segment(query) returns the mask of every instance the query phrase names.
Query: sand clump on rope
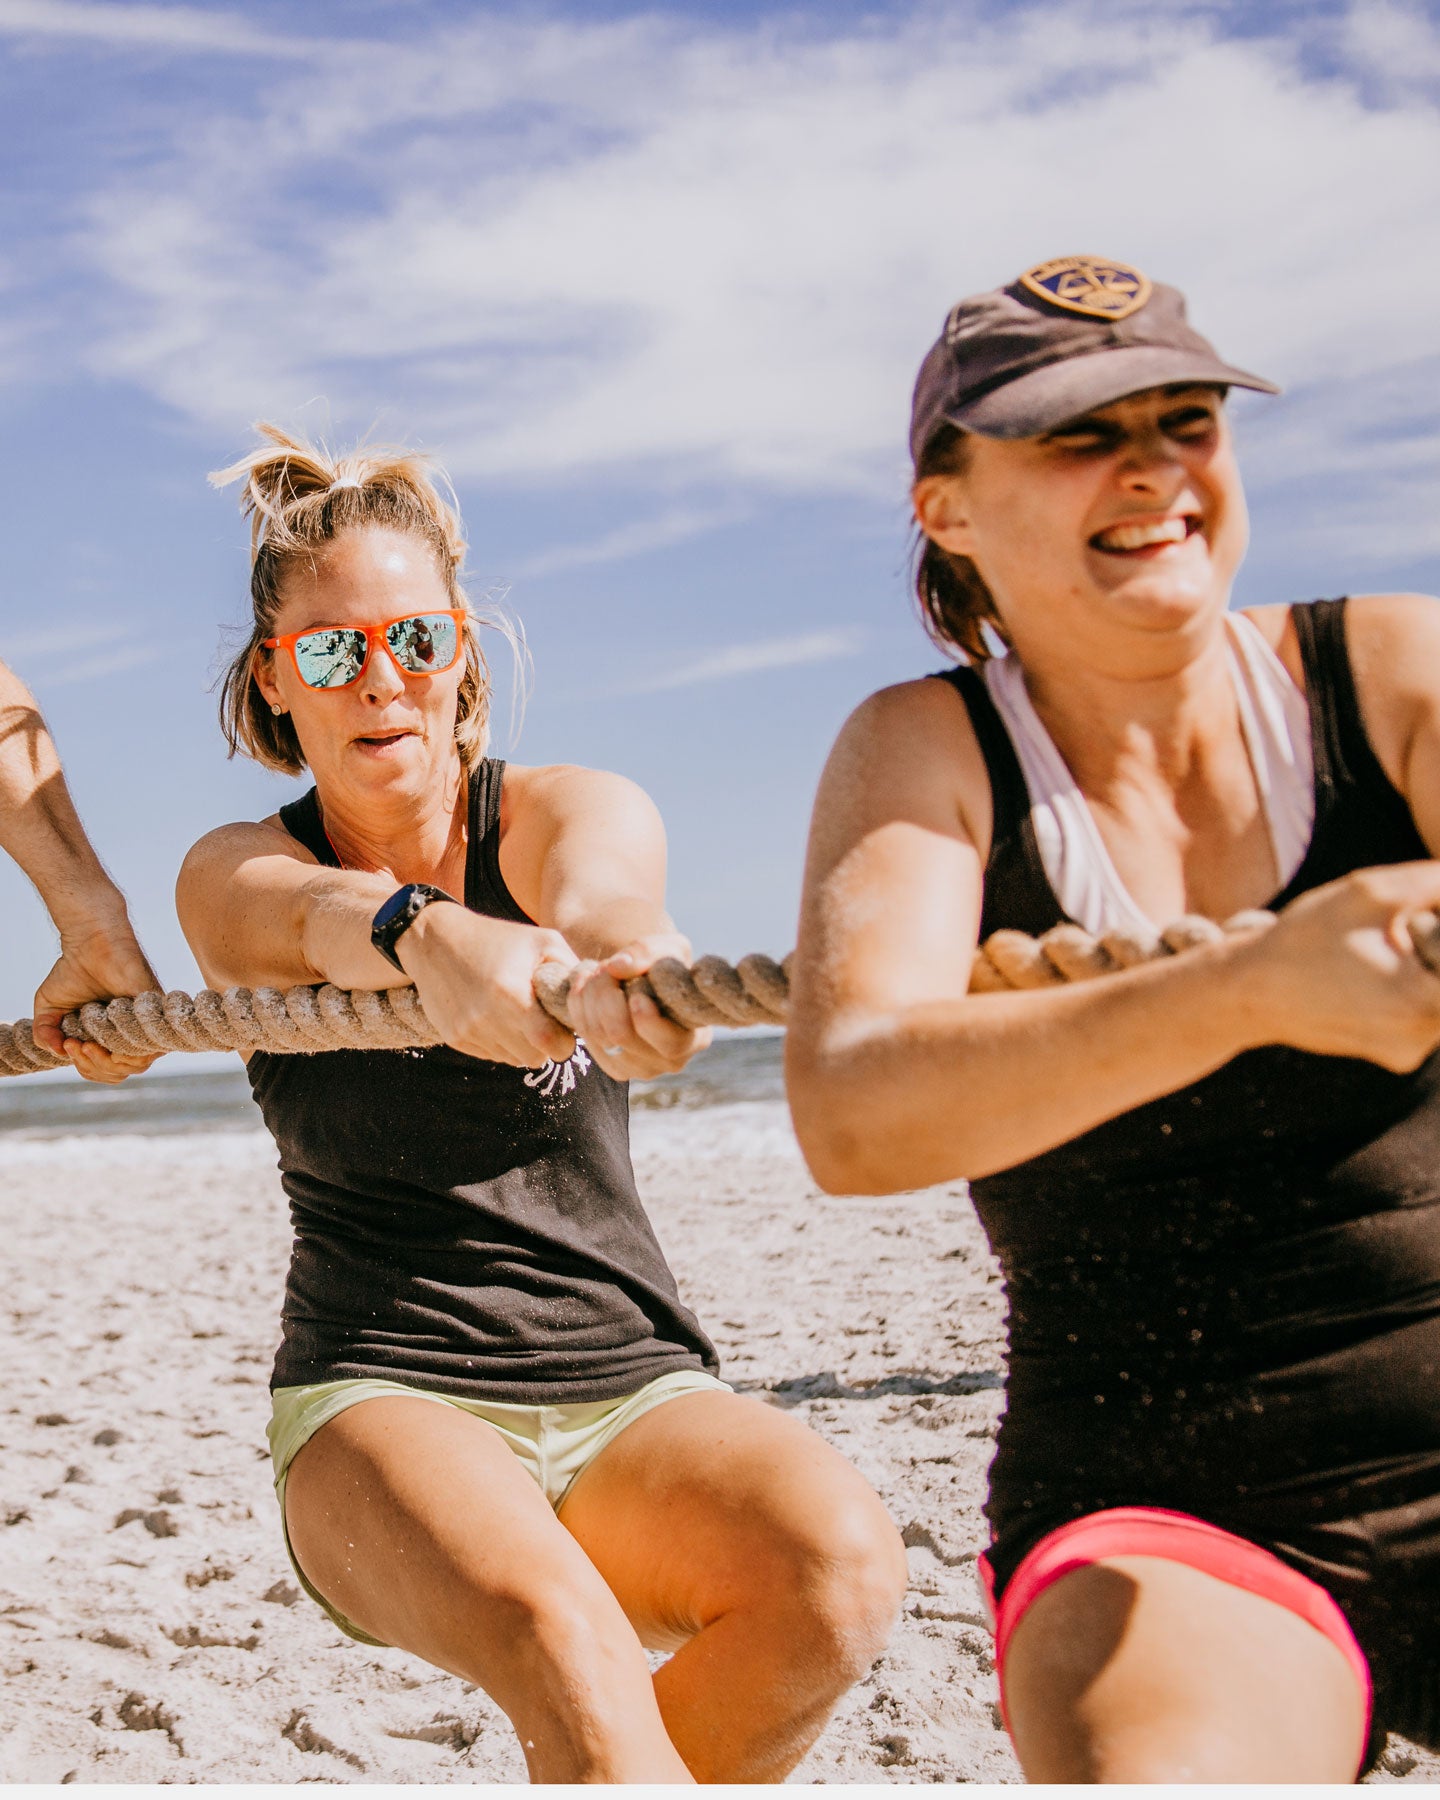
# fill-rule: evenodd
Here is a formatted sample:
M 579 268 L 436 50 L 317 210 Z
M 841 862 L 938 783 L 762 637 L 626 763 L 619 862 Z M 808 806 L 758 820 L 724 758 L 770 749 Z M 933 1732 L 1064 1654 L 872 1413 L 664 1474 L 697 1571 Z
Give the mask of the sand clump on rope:
M 0 1773 L 7 1781 L 522 1782 L 525 1770 L 507 1722 L 480 1691 L 404 1653 L 352 1644 L 298 1591 L 282 1550 L 265 1446 L 266 1390 L 290 1236 L 270 1142 L 257 1132 L 152 1139 L 100 1137 L 6 1144 L 0 1215 L 8 1250 L 0 1484 Z M 912 1587 L 891 1650 L 846 1699 L 797 1777 L 811 1782 L 1019 1780 L 998 1718 L 992 1649 L 975 1582 L 985 1475 L 1001 1401 L 1003 1326 L 1000 1282 L 962 1188 L 878 1200 L 823 1197 L 808 1179 L 779 1105 L 634 1115 L 640 1188 L 685 1295 L 715 1337 L 728 1378 L 806 1421 L 855 1462 L 883 1496 L 908 1545 Z M 1440 1779 L 1440 1760 L 1392 1743 L 1380 1778 Z

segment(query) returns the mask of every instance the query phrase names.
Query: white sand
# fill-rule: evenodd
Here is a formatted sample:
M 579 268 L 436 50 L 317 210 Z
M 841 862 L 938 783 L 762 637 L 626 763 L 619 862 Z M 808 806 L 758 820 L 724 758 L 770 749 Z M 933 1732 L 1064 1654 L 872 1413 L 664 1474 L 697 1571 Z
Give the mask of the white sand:
M 296 1589 L 281 1546 L 265 1448 L 266 1388 L 288 1245 L 287 1219 L 268 1141 L 256 1134 L 0 1144 L 0 1228 L 8 1277 L 0 1317 L 0 1778 L 11 1781 L 520 1781 L 525 1771 L 506 1721 L 480 1692 L 397 1651 L 373 1651 L 347 1640 Z M 831 1200 L 816 1194 L 776 1113 L 762 1131 L 750 1109 L 636 1117 L 637 1162 L 646 1199 L 685 1293 L 719 1344 L 728 1377 L 789 1407 L 852 1458 L 885 1498 L 910 1547 L 911 1597 L 890 1652 L 847 1700 L 798 1775 L 814 1781 L 1016 1781 L 1019 1773 L 997 1721 L 992 1656 L 973 1579 L 984 1479 L 1000 1397 L 1000 1289 L 972 1213 L 959 1193 L 940 1191 L 899 1201 Z M 1380 1779 L 1437 1780 L 1440 1762 L 1393 1742 Z

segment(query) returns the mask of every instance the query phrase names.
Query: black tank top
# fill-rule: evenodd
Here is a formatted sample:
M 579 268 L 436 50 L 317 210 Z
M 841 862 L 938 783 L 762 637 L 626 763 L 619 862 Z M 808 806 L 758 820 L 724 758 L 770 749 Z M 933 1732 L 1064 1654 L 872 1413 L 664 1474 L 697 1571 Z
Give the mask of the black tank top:
M 444 1046 L 416 1051 L 339 1051 L 310 1056 L 254 1053 L 247 1064 L 252 1088 L 277 1147 L 295 1232 L 273 1388 L 355 1377 L 381 1377 L 464 1397 L 536 1404 L 601 1400 L 628 1393 L 667 1371 L 717 1368 L 715 1351 L 685 1306 L 641 1206 L 629 1158 L 628 1087 L 607 1077 L 581 1047 L 569 1061 L 536 1071 L 471 1058 Z M 532 924 L 508 892 L 499 869 L 499 820 L 504 763 L 486 760 L 471 774 L 465 905 L 484 915 Z M 326 865 L 337 866 L 313 789 L 279 814 L 289 833 Z
M 1338 1571 L 1402 1574 L 1417 1503 L 1433 1514 L 1440 1489 L 1440 1055 L 1410 1074 L 1274 1046 L 1242 1054 L 1209 1076 L 971 1187 L 1004 1275 L 1010 1305 L 1007 1403 L 990 1477 L 991 1558 L 1001 1585 L 1039 1537 L 1067 1519 L 1114 1505 L 1154 1505 L 1192 1513 L 1271 1546 L 1332 1588 L 1346 1586 Z M 1316 808 L 1312 844 L 1274 906 L 1353 869 L 1428 857 L 1405 802 L 1386 777 L 1365 735 L 1346 650 L 1342 600 L 1295 607 L 1312 727 Z M 984 879 L 982 936 L 1004 926 L 1040 933 L 1065 918 L 1039 857 L 1023 775 L 1002 722 L 973 670 L 946 672 L 968 709 L 987 763 L 994 799 L 994 836 Z

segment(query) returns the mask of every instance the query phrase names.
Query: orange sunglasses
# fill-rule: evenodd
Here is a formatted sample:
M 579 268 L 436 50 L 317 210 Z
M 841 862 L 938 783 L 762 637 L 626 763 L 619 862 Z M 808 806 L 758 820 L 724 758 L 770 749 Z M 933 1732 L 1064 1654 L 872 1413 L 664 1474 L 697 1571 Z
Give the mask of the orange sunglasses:
M 377 643 L 382 646 L 401 675 L 435 675 L 451 669 L 463 654 L 465 612 L 458 610 L 405 615 L 376 626 L 325 626 L 264 640 L 264 649 L 287 651 L 301 681 L 312 689 L 339 689 L 354 684 L 361 676 Z

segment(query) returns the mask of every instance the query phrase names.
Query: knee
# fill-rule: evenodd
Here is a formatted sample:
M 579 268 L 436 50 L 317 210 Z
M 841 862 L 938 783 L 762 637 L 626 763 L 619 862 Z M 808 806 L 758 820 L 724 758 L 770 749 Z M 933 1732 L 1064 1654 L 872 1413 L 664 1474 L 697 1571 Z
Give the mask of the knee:
M 615 1629 L 617 1620 L 602 1616 L 563 1582 L 530 1581 L 523 1589 L 492 1597 L 486 1635 L 504 1643 L 519 1670 L 589 1685 L 604 1685 L 608 1668 L 617 1658 L 623 1663 L 631 1647 Z
M 789 1597 L 792 1613 L 791 1629 L 797 1630 L 813 1661 L 824 1668 L 841 1690 L 862 1677 L 887 1647 L 898 1620 L 907 1587 L 908 1574 L 903 1543 L 877 1499 L 867 1498 L 842 1504 L 826 1515 L 817 1534 L 791 1547 L 783 1590 Z

